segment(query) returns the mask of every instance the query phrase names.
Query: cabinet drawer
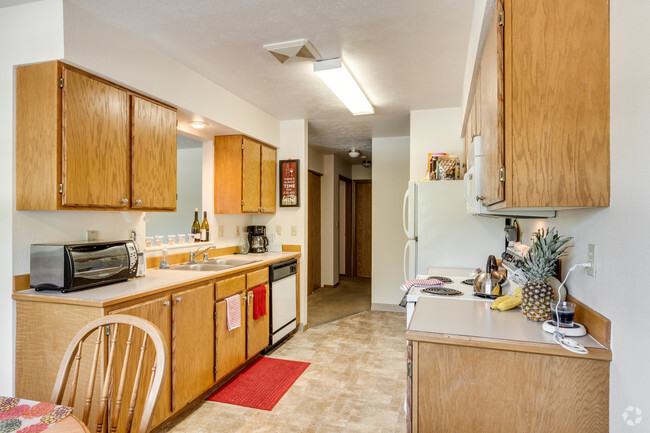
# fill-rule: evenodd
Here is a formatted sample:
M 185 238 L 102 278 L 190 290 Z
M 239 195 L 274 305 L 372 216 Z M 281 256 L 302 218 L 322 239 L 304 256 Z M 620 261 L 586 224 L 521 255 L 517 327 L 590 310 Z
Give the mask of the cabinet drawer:
M 260 270 L 248 273 L 246 276 L 247 280 L 247 289 L 260 285 L 268 283 L 268 267 Z
M 223 280 L 216 283 L 216 299 L 218 300 L 235 294 L 244 290 L 245 286 L 245 275 L 239 276 Z

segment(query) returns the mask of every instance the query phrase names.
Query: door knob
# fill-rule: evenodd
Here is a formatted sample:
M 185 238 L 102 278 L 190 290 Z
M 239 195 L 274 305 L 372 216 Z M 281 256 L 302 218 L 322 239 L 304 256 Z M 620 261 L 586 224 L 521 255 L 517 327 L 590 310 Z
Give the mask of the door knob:
M 170 304 L 170 302 L 168 301 L 164 301 L 162 305 L 165 307 L 169 306 Z
M 142 200 L 136 200 L 135 203 L 136 205 L 140 205 L 142 204 Z
M 177 297 L 176 300 L 176 302 L 180 302 L 179 303 L 182 301 L 182 297 Z
M 119 201 L 123 204 L 127 204 L 128 203 L 128 199 L 124 198 Z

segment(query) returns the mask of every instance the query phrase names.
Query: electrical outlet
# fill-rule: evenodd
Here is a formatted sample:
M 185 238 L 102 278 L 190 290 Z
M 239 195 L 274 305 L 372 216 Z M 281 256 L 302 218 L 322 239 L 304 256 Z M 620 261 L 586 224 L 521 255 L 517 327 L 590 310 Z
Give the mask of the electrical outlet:
M 281 234 L 282 229 L 281 225 L 276 225 L 276 234 L 280 236 L 282 233 Z
M 86 230 L 85 233 L 86 241 L 94 241 L 97 239 L 98 235 L 98 231 L 96 230 Z
M 219 238 L 223 238 L 224 236 L 224 226 L 218 226 L 218 236 Z
M 591 267 L 587 269 L 587 275 L 588 275 L 595 278 L 596 276 L 596 248 L 595 244 L 588 244 L 588 255 L 587 262 L 591 263 Z
M 240 236 L 240 227 L 238 224 L 236 227 L 236 236 Z
M 291 235 L 293 236 L 297 236 L 297 227 L 294 225 L 292 225 L 291 228 Z

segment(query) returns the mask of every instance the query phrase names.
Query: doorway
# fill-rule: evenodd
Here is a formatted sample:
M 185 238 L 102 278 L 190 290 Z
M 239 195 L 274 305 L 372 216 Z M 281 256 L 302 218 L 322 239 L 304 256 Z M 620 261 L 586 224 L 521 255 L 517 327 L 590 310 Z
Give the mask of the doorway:
M 338 217 L 339 239 L 339 275 L 349 277 L 353 275 L 352 262 L 352 180 L 339 174 L 339 213 Z
M 354 183 L 354 249 L 354 275 L 361 277 L 371 277 L 372 265 L 372 180 L 355 180 Z
M 307 286 L 308 296 L 321 286 L 321 178 L 322 174 L 309 169 L 308 174 L 308 265 Z

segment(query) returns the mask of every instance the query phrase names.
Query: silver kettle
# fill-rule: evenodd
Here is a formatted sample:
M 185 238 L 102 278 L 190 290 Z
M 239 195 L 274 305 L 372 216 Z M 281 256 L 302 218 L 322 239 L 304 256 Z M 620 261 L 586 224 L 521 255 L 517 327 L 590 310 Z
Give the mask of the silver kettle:
M 503 288 L 503 285 L 506 280 L 506 273 L 498 271 L 498 267 L 496 259 L 494 255 L 490 255 L 487 260 L 485 271 L 480 274 L 475 278 L 474 285 L 474 292 L 480 296 L 494 298 L 506 294 Z

